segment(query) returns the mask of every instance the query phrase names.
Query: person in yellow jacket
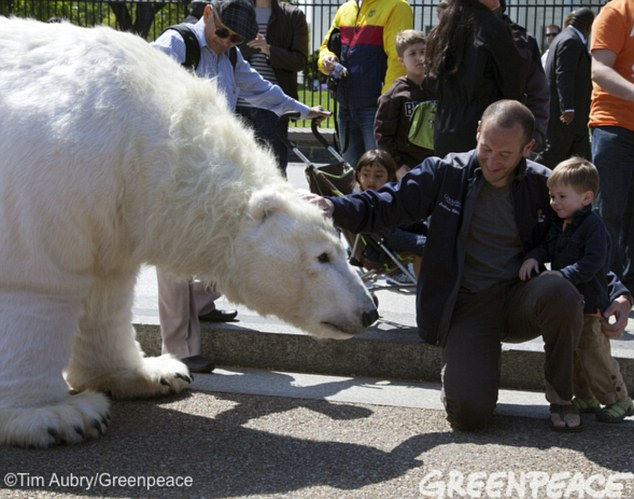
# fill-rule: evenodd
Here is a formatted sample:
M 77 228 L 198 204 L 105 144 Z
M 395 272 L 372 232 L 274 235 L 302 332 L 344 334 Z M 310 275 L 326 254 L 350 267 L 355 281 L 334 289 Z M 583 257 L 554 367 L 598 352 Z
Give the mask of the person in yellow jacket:
M 356 165 L 359 158 L 365 151 L 376 148 L 373 127 L 377 106 L 377 98 L 391 86 L 394 79 L 404 74 L 404 67 L 399 63 L 395 45 L 395 37 L 399 31 L 413 28 L 413 12 L 406 0 L 349 0 L 339 8 L 321 46 L 319 56 L 319 69 L 324 73 L 330 75 L 338 63 L 344 66 L 347 74 L 341 77 L 337 86 L 335 97 L 339 104 L 338 123 L 340 144 L 344 158 L 350 165 Z M 330 36 L 339 31 L 341 49 L 339 55 L 328 48 Z

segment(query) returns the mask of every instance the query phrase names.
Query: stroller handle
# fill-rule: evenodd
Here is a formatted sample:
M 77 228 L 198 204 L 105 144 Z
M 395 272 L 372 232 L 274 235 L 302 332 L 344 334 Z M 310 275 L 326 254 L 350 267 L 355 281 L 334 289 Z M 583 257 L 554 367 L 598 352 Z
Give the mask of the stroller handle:
M 320 132 L 318 126 L 319 128 L 319 124 L 317 121 L 313 120 L 311 123 L 311 130 L 313 134 L 317 139 L 324 147 L 328 148 L 330 145 L 328 141 Z
M 345 163 L 345 159 L 343 157 L 328 141 L 320 132 L 318 127 L 319 125 L 314 119 L 311 123 L 311 130 L 313 134 L 317 139 L 329 152 L 334 158 L 341 163 Z
M 289 150 L 294 150 L 294 148 L 297 148 L 296 144 L 289 140 L 287 136 L 279 132 L 279 127 L 278 127 L 276 135 Z M 277 121 L 278 125 L 284 120 L 286 119 L 293 120 L 298 120 L 302 115 L 298 112 L 289 112 L 279 116 Z

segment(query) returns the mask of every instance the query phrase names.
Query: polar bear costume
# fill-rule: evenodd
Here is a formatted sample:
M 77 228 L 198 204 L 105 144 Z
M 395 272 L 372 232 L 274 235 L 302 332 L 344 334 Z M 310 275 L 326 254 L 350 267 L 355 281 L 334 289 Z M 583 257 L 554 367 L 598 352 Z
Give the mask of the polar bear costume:
M 91 29 L 0 17 L 0 338 L 0 444 L 42 447 L 64 442 L 73 443 L 98 436 L 108 425 L 109 401 L 102 391 L 116 397 L 147 397 L 181 391 L 190 380 L 186 366 L 169 355 L 146 359 L 134 338 L 130 315 L 136 276 L 142 263 L 157 264 L 181 277 L 195 275 L 216 282 L 230 300 L 243 303 L 262 314 L 274 314 L 318 337 L 345 338 L 361 331 L 378 317 L 370 296 L 349 266 L 332 226 L 315 207 L 303 201 L 279 174 L 271 154 L 257 145 L 252 134 L 230 112 L 212 82 L 192 76 L 169 57 L 152 48 L 140 37 L 103 27 Z

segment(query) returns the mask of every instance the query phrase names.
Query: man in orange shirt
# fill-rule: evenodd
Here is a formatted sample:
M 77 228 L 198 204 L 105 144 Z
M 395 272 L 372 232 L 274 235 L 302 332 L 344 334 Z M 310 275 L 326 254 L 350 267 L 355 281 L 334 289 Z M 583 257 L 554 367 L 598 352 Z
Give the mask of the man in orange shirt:
M 593 91 L 589 124 L 592 135 L 592 158 L 600 174 L 600 189 L 597 201 L 597 207 L 606 224 L 612 240 L 610 267 L 630 290 L 634 289 L 634 270 L 633 265 L 634 237 L 634 4 L 629 0 L 612 0 L 603 7 L 596 19 L 592 28 L 593 34 L 591 47 Z

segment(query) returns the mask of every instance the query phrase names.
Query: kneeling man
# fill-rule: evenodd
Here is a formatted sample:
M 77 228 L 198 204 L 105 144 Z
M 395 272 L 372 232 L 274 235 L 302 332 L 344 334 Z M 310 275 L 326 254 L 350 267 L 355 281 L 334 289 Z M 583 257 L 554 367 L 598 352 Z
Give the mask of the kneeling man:
M 351 231 L 368 233 L 432 217 L 417 290 L 417 324 L 423 340 L 443 347 L 443 399 L 449 420 L 456 429 L 470 430 L 485 426 L 491 419 L 497 400 L 500 371 L 501 342 L 523 342 L 542 335 L 545 345 L 545 394 L 552 407 L 551 421 L 553 429 L 574 431 L 580 429 L 580 418 L 571 402 L 573 395 L 573 355 L 582 331 L 583 299 L 573 284 L 556 272 L 543 272 L 529 281 L 519 281 L 518 272 L 525 255 L 544 239 L 553 217 L 546 180 L 551 170 L 526 159 L 533 145 L 534 118 L 528 108 L 516 101 L 504 100 L 492 104 L 484 112 L 477 131 L 477 148 L 469 152 L 428 158 L 397 183 L 340 198 L 316 198 L 325 212 L 333 215 L 335 224 Z M 605 317 L 616 316 L 616 322 L 611 325 L 604 321 L 604 332 L 613 337 L 624 330 L 633 298 L 613 274 L 609 274 L 611 305 L 604 312 Z

